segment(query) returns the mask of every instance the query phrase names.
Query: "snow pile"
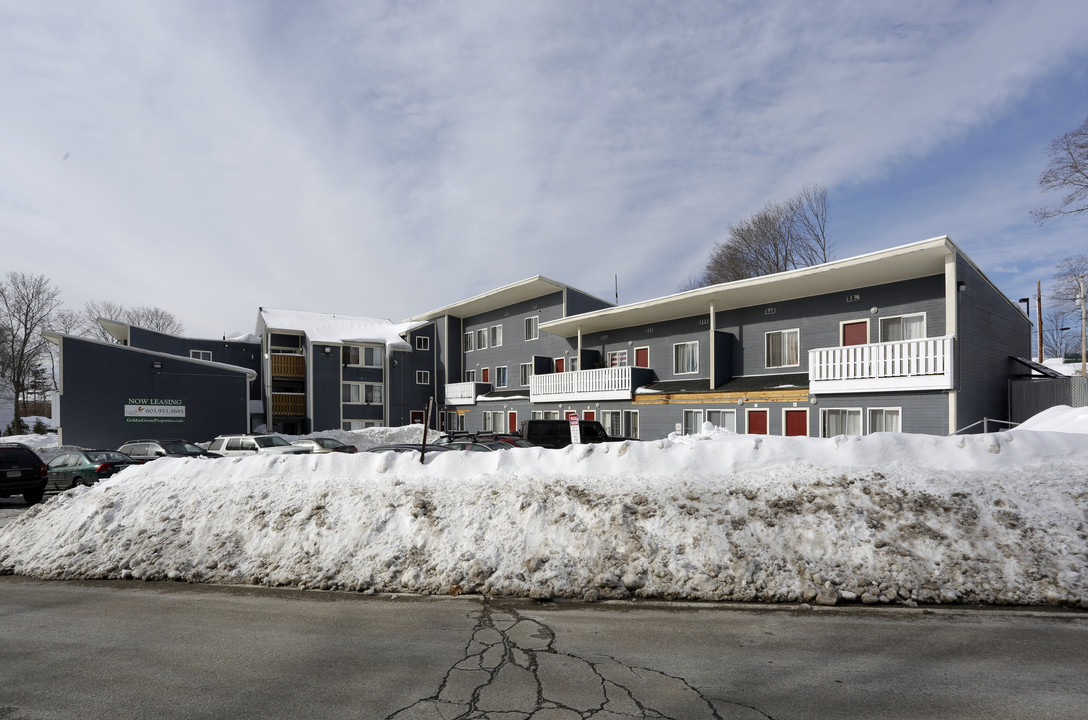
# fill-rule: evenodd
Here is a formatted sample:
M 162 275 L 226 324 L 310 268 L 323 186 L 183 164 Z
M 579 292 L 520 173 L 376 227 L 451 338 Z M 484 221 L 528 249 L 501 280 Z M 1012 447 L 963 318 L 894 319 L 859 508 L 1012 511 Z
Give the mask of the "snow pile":
M 1030 430 L 958 437 L 891 434 L 825 439 L 738 435 L 707 426 L 703 434 L 656 441 L 574 446 L 562 450 L 516 449 L 491 453 L 434 452 L 422 465 L 414 453 L 156 460 L 91 488 L 77 488 L 32 508 L 0 530 L 0 572 L 47 578 L 123 578 L 318 588 L 369 592 L 462 593 L 586 599 L 640 597 L 751 601 L 904 603 L 963 602 L 1088 605 L 1088 468 L 1082 435 Z
M 1025 430 L 1051 432 L 1079 433 L 1083 434 L 1088 433 L 1088 407 L 1072 408 L 1064 405 L 1053 407 L 1041 412 L 1018 426 L 1017 431 Z

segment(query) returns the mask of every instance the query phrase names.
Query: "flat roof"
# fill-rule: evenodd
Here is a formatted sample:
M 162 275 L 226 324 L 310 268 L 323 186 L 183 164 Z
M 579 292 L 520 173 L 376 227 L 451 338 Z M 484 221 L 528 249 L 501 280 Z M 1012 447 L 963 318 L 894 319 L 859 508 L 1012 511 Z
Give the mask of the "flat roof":
M 513 304 L 537 298 L 568 289 L 572 289 L 589 297 L 593 296 L 559 282 L 537 275 L 486 292 L 424 313 L 411 316 L 408 321 L 433 320 L 442 316 L 469 317 L 492 311 Z
M 707 314 L 712 304 L 716 311 L 769 304 L 834 292 L 942 274 L 947 257 L 960 252 L 947 236 L 939 237 L 814 266 L 695 289 L 641 302 L 633 303 L 541 323 L 540 329 L 564 337 L 572 337 L 579 331 L 587 333 L 648 324 Z

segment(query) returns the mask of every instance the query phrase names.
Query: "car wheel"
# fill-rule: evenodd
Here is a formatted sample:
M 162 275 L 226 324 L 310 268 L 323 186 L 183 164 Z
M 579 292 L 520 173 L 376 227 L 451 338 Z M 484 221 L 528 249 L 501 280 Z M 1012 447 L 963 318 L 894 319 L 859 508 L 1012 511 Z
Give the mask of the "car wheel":
M 70 489 L 75 488 L 81 485 L 86 486 L 90 485 L 83 478 L 76 476 L 73 480 Z
M 41 502 L 44 496 L 44 488 L 36 491 L 30 491 L 23 493 L 23 498 L 30 506 Z

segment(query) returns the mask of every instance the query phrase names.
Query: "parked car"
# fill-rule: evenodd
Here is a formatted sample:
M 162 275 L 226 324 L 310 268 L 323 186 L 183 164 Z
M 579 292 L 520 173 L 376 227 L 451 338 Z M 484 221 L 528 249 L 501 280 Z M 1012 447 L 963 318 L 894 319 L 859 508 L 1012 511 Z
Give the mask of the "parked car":
M 82 485 L 88 486 L 113 475 L 129 466 L 143 464 L 142 462 L 117 451 L 109 450 L 85 450 L 59 455 L 48 463 L 48 486 L 53 489 L 63 490 Z
M 27 446 L 21 443 L 11 442 L 0 443 L 0 497 L 22 494 L 25 501 L 29 504 L 40 502 L 44 495 L 47 481 L 47 467 L 38 455 Z
M 404 453 L 405 452 L 419 452 L 422 447 L 418 444 L 390 444 L 386 445 L 375 446 L 367 449 L 367 452 L 375 453 L 390 452 Z M 444 445 L 427 445 L 426 450 L 427 453 L 438 452 L 447 452 L 451 449 Z
M 534 445 L 550 448 L 562 448 L 571 444 L 570 421 L 562 419 L 536 419 L 526 421 L 523 426 L 523 437 Z M 617 442 L 628 438 L 609 436 L 600 422 L 593 420 L 579 420 L 579 429 L 581 443 Z
M 209 452 L 217 454 L 225 457 L 261 454 L 310 454 L 310 449 L 292 445 L 278 435 L 221 435 L 216 437 L 208 448 Z
M 453 431 L 439 438 L 435 443 L 442 445 L 457 442 L 480 442 L 499 441 L 515 447 L 533 447 L 533 444 L 527 441 L 519 435 L 502 433 Z
M 322 437 L 315 438 L 303 438 L 291 442 L 290 444 L 298 447 L 309 448 L 311 453 L 317 454 L 330 453 L 355 453 L 359 450 L 355 446 L 346 444 L 332 438 Z
M 140 461 L 147 462 L 162 457 L 220 457 L 220 455 L 211 453 L 196 445 L 181 439 L 143 439 L 128 441 L 116 450 Z

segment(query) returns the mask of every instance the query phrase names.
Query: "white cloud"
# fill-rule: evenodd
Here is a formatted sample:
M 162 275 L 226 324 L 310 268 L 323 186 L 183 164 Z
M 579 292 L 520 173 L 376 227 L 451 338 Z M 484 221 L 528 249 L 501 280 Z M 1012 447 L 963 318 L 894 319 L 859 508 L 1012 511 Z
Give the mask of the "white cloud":
M 56 3 L 3 10 L 0 39 L 0 89 L 12 110 L 0 117 L 0 132 L 22 140 L 0 151 L 0 231 L 17 248 L 32 242 L 54 244 L 59 253 L 19 259 L 53 277 L 71 305 L 93 297 L 167 307 L 198 335 L 251 328 L 259 305 L 401 318 L 538 272 L 611 298 L 613 274 L 620 275 L 621 301 L 668 293 L 694 271 L 731 222 L 813 180 L 844 189 L 887 182 L 912 163 L 945 152 L 1018 108 L 1035 84 L 1084 59 L 1088 19 L 1071 13 L 1065 2 L 868 4 L 686 4 L 639 7 L 574 3 L 367 4 L 336 2 L 279 9 L 243 4 Z M 906 223 L 892 214 L 871 217 L 874 228 L 934 226 L 931 232 L 893 238 L 896 244 L 965 228 L 998 239 L 1002 267 L 1013 263 L 1023 218 L 985 208 L 1034 207 L 1034 166 L 1024 178 L 999 177 L 988 194 L 964 186 L 949 191 L 975 205 L 954 207 L 933 200 L 912 209 L 931 223 Z M 863 216 L 868 208 L 832 207 L 833 232 L 838 213 Z M 848 247 L 865 242 L 860 235 L 842 238 Z

